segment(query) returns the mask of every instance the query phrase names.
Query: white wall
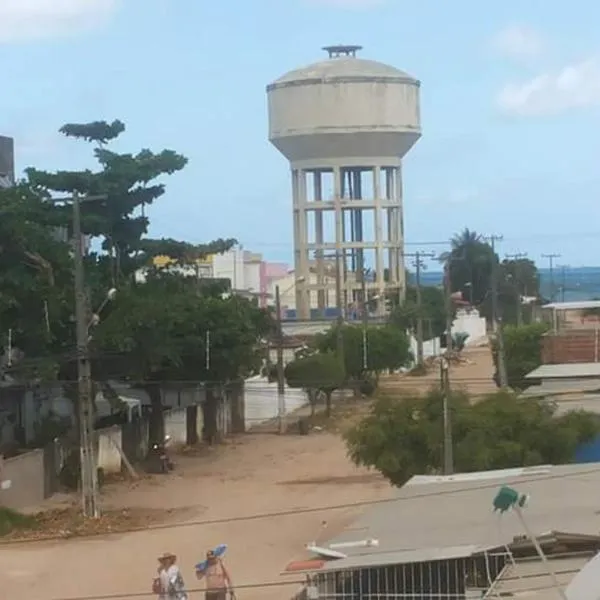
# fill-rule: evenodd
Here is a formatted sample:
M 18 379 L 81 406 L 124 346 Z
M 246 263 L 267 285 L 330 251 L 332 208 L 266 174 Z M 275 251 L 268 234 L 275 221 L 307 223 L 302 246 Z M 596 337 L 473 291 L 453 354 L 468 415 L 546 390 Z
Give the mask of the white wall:
M 278 407 L 277 384 L 268 382 L 266 378 L 258 377 L 245 380 L 244 391 L 244 418 L 247 429 L 278 417 Z M 305 392 L 299 389 L 293 389 L 286 386 L 285 391 L 285 401 L 286 415 L 291 413 L 307 404 L 308 400 Z
M 487 333 L 487 326 L 485 318 L 481 318 L 477 310 L 474 309 L 469 311 L 465 310 L 459 310 L 454 321 L 451 328 L 452 334 L 460 333 L 463 332 L 469 334 L 469 338 L 467 340 L 467 345 L 475 343 L 486 337 Z
M 121 427 L 115 426 L 98 432 L 98 452 L 97 459 L 98 467 L 103 469 L 105 473 L 119 473 L 121 470 L 121 455 L 117 447 L 122 447 L 122 432 Z
M 176 408 L 164 412 L 165 435 L 169 436 L 174 444 L 178 445 L 180 444 L 185 445 L 187 442 L 187 412 L 186 408 Z
M 480 317 L 479 313 L 474 309 L 470 311 L 462 310 L 458 311 L 455 319 L 452 324 L 451 331 L 453 335 L 464 332 L 470 335 L 465 342 L 467 346 L 481 341 L 487 334 L 487 329 L 486 320 Z M 426 340 L 423 345 L 423 354 L 425 358 L 437 356 L 443 352 L 438 337 L 430 340 Z M 415 337 L 411 335 L 410 339 L 411 351 L 416 359 L 417 351 L 417 342 Z

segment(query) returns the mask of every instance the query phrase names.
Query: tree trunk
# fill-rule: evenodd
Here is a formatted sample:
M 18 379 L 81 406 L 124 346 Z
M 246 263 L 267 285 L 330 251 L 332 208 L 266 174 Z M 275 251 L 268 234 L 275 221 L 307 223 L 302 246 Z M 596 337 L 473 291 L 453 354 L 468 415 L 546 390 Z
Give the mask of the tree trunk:
M 332 401 L 332 393 L 333 392 L 330 391 L 326 392 L 326 407 L 325 414 L 327 418 L 331 417 Z
M 155 444 L 160 444 L 164 443 L 165 433 L 164 416 L 161 392 L 159 383 L 147 383 L 142 388 L 149 396 L 151 404 L 151 408 L 149 424 L 149 439 L 150 445 Z
M 317 390 L 313 389 L 314 388 L 309 388 L 307 392 L 308 394 L 309 402 L 311 410 L 311 417 L 315 416 L 316 409 L 317 395 Z
M 218 431 L 217 426 L 217 409 L 220 396 L 220 391 L 218 386 L 210 385 L 205 386 L 205 400 L 202 405 L 203 415 L 203 440 L 210 445 L 213 445 L 217 440 Z

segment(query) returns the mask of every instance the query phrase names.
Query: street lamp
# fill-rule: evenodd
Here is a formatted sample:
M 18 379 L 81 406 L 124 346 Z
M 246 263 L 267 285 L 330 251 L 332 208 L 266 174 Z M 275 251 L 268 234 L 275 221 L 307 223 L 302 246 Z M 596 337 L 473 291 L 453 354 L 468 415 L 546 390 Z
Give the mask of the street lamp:
M 281 434 L 285 433 L 285 413 L 286 409 L 285 402 L 285 380 L 283 358 L 283 333 L 281 309 L 281 294 L 279 285 L 275 285 L 275 303 L 277 330 L 277 344 L 276 348 L 277 354 L 276 369 L 277 375 L 278 397 L 278 410 L 279 432 Z M 283 294 L 285 294 L 295 287 L 299 283 L 303 283 L 306 278 L 302 276 L 294 280 L 294 282 L 284 290 Z
M 106 294 L 104 299 L 96 311 L 93 313 L 89 323 L 88 324 L 88 334 L 91 328 L 97 326 L 100 322 L 101 318 L 101 314 L 107 304 L 111 302 L 116 296 L 117 292 L 117 288 L 110 288 Z M 88 342 L 92 338 L 88 335 Z

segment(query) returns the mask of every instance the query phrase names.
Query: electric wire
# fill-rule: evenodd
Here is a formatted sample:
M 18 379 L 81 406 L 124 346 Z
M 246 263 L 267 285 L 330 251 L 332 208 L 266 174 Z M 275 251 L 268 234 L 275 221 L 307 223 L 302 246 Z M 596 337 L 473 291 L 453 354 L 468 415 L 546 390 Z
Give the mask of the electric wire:
M 455 494 L 470 493 L 477 491 L 498 489 L 504 478 L 499 478 L 493 482 L 472 486 L 468 486 L 432 492 L 414 493 L 409 495 L 387 498 L 326 505 L 316 507 L 296 508 L 245 515 L 238 515 L 198 520 L 169 523 L 157 524 L 117 531 L 104 531 L 75 536 L 70 539 L 82 539 L 151 531 L 177 529 L 254 521 L 277 518 L 281 518 L 314 513 L 344 510 L 417 500 L 430 497 L 450 496 Z M 536 483 L 559 479 L 568 479 L 600 473 L 600 466 L 566 473 L 517 477 L 519 485 L 527 483 Z M 6 546 L 44 542 L 58 540 L 65 540 L 64 536 L 57 535 L 45 537 L 38 539 L 22 539 L 0 540 L 0 548 Z M 508 476 L 504 479 L 514 479 L 515 477 Z M 537 468 L 541 468 L 545 465 L 538 465 Z
M 153 597 L 157 595 L 151 591 L 143 592 L 131 592 L 73 596 L 59 597 L 53 597 L 46 600 L 117 600 L 135 598 Z M 264 589 L 286 587 L 296 585 L 306 585 L 306 579 L 295 580 L 261 582 L 237 585 L 232 586 L 233 590 L 241 590 Z M 553 585 L 537 586 L 527 588 L 526 592 L 534 592 L 555 589 Z M 534 579 L 539 577 L 539 573 L 524 573 L 517 578 L 521 580 Z M 187 588 L 185 593 L 189 594 L 202 593 L 206 592 L 206 588 Z M 561 571 L 561 575 L 570 574 L 576 575 L 580 570 L 575 569 L 569 569 Z M 502 581 L 510 581 L 515 579 L 513 576 Z M 419 598 L 417 594 L 406 596 L 408 597 Z M 373 596 L 380 596 L 376 592 Z M 368 594 L 364 597 L 369 598 Z

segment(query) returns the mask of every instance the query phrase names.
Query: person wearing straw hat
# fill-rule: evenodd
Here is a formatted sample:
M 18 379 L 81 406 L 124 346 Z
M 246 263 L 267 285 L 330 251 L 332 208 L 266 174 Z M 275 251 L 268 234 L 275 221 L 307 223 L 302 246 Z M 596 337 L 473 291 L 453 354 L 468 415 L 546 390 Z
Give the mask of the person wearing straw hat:
M 185 584 L 178 565 L 176 564 L 177 558 L 175 554 L 168 552 L 164 552 L 158 559 L 159 565 L 157 571 L 157 576 L 154 580 L 152 589 L 153 593 L 157 594 L 159 600 L 189 600 L 185 591 Z

